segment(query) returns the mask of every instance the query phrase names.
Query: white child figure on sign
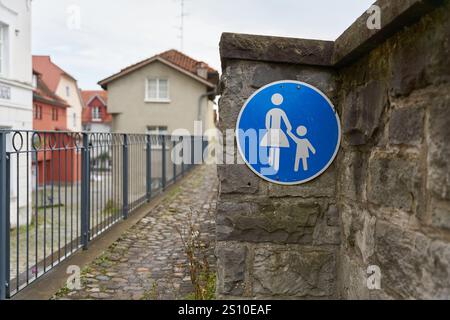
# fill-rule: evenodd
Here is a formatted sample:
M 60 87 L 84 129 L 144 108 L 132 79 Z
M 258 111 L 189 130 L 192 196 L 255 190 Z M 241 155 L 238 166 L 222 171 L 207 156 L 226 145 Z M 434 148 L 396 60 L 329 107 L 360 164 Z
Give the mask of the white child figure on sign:
M 307 138 L 303 138 L 307 135 L 308 129 L 304 126 L 299 126 L 296 131 L 299 137 L 295 135 L 290 131 L 288 131 L 289 136 L 294 140 L 297 145 L 296 153 L 295 166 L 295 172 L 299 172 L 300 160 L 302 160 L 303 170 L 308 172 L 308 159 L 310 155 L 310 150 L 315 156 L 316 150 Z

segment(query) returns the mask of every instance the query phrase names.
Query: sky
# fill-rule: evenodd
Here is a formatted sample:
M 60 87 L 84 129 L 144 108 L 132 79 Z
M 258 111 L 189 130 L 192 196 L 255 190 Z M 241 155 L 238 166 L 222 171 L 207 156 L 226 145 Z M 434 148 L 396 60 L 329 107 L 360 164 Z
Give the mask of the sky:
M 32 50 L 34 55 L 50 55 L 53 61 L 78 80 L 81 89 L 99 89 L 97 82 L 119 71 L 129 65 L 169 49 L 181 50 L 180 30 L 181 18 L 181 0 L 33 0 L 32 30 L 33 34 Z M 184 38 L 182 51 L 195 59 L 204 61 L 220 72 L 219 40 L 222 32 L 231 32 L 327 40 L 334 40 L 376 1 L 374 0 L 198 0 L 185 0 Z

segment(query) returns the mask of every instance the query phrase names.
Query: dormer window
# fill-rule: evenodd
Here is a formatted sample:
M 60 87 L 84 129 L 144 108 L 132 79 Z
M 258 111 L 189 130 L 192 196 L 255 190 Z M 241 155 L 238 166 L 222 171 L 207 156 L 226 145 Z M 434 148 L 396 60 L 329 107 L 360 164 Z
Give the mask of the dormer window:
M 93 107 L 92 110 L 92 120 L 95 121 L 99 121 L 101 120 L 100 109 L 99 107 Z
M 33 74 L 32 79 L 32 84 L 33 88 L 37 88 L 37 79 L 38 81 L 37 76 L 36 74 Z

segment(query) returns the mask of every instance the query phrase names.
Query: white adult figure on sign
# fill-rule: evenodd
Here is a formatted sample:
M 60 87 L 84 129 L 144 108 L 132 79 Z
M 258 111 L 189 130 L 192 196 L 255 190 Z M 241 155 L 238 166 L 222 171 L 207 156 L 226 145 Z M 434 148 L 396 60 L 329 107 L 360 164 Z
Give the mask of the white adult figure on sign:
M 294 169 L 297 173 L 299 170 L 300 160 L 302 160 L 303 170 L 308 172 L 308 160 L 310 150 L 314 154 L 316 154 L 316 150 L 307 138 L 303 138 L 307 135 L 308 129 L 304 126 L 299 126 L 296 131 L 299 137 L 295 135 L 290 131 L 288 131 L 289 136 L 294 140 L 297 145 L 296 154 L 295 165 Z
M 286 114 L 282 109 L 278 108 L 272 108 L 266 115 L 266 127 L 267 131 L 261 140 L 260 147 L 267 147 L 269 150 L 269 157 L 268 161 L 270 166 L 274 169 L 275 173 L 279 171 L 280 161 L 280 148 L 289 148 L 290 144 L 288 138 L 286 134 L 281 128 L 282 120 L 287 128 L 287 132 L 291 132 L 292 128 L 291 124 Z M 278 106 L 282 104 L 284 99 L 282 95 L 278 93 L 273 95 L 271 100 L 274 105 Z

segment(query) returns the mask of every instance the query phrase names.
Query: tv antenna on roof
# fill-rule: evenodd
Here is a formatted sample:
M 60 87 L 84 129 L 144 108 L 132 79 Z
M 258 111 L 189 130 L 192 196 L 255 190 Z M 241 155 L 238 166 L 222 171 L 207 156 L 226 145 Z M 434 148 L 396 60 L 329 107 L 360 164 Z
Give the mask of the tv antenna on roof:
M 180 50 L 183 51 L 184 47 L 184 18 L 189 15 L 185 12 L 185 4 L 186 0 L 175 0 L 180 2 L 180 11 L 181 9 L 180 18 L 180 27 L 178 28 L 180 32 L 179 36 L 180 42 Z

